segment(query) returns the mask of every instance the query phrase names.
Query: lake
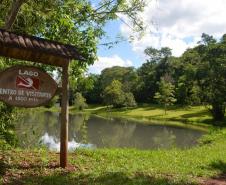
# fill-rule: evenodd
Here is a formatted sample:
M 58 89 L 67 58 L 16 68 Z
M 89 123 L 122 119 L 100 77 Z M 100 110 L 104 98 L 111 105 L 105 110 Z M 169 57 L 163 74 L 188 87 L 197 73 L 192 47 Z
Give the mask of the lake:
M 123 119 L 115 118 L 107 119 L 92 115 L 78 114 L 76 115 L 70 115 L 69 130 L 69 150 L 73 150 L 80 147 L 91 148 L 135 148 L 144 150 L 149 149 L 165 148 L 166 149 L 174 147 L 183 148 L 189 148 L 197 144 L 197 141 L 205 132 L 198 130 L 173 126 L 158 125 L 158 124 L 149 125 Z M 60 145 L 60 128 L 59 113 L 51 112 L 36 112 L 33 111 L 25 113 L 22 119 L 18 120 L 16 124 L 16 130 L 19 140 L 19 146 L 23 148 L 31 148 L 45 146 L 52 150 L 59 151 Z

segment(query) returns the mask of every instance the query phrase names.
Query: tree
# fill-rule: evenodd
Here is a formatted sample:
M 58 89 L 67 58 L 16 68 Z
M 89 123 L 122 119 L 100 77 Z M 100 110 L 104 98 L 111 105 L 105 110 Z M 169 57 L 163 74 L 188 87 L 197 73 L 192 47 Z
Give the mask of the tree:
M 91 89 L 83 93 L 87 100 L 87 103 L 97 104 L 101 104 L 103 101 L 101 95 L 101 94 L 103 90 L 101 86 L 101 84 L 100 75 L 91 74 L 88 77 L 87 76 L 88 80 L 92 81 L 93 86 L 92 87 Z
M 172 55 L 171 49 L 167 47 L 164 47 L 160 49 L 159 50 L 152 47 L 149 47 L 145 49 L 144 52 L 149 58 L 148 61 L 152 61 L 159 62 L 163 59 L 171 57 Z
M 70 75 L 75 79 L 86 69 L 88 65 L 93 64 L 96 59 L 97 47 L 100 38 L 104 37 L 105 32 L 104 32 L 103 27 L 107 22 L 118 18 L 118 13 L 123 14 L 130 18 L 137 30 L 143 31 L 142 23 L 139 19 L 139 12 L 143 11 L 145 3 L 143 0 L 135 0 L 131 1 L 121 0 L 101 0 L 95 6 L 91 4 L 89 0 L 32 0 L 15 0 L 11 1 L 7 0 L 0 0 L 0 27 L 18 33 L 24 33 L 44 38 L 58 41 L 66 44 L 70 44 L 76 46 L 81 54 L 86 58 L 86 62 L 72 61 L 70 65 Z M 27 61 L 20 61 L 12 59 L 1 58 L 0 65 L 5 62 L 4 68 L 11 65 L 20 64 L 27 64 Z M 50 73 L 57 70 L 61 75 L 61 69 L 35 63 L 33 65 L 41 67 L 46 71 Z M 0 116 L 3 116 L 2 112 Z
M 10 10 L 7 16 L 6 17 L 4 28 L 6 30 L 10 30 L 15 20 L 20 8 L 21 8 L 22 4 L 26 1 L 24 0 L 17 0 L 13 2 L 11 6 Z
M 174 94 L 174 85 L 173 85 L 169 82 L 165 81 L 167 80 L 163 78 L 162 77 L 159 83 L 159 91 L 155 93 L 155 96 L 154 97 L 159 103 L 164 105 L 165 115 L 166 115 L 167 106 L 172 105 L 176 102 L 176 100 Z
M 197 49 L 202 57 L 202 60 L 200 64 L 198 69 L 197 74 L 198 81 L 203 93 L 203 100 L 207 105 L 211 105 L 210 111 L 213 116 L 214 120 L 219 121 L 220 121 L 224 120 L 225 108 L 226 98 L 225 93 L 226 95 L 226 60 L 225 56 L 226 50 L 226 42 L 225 44 L 223 37 L 220 42 L 213 41 L 212 39 L 208 39 L 205 42 L 206 38 L 211 38 L 213 37 L 208 36 L 208 37 L 205 35 L 204 39 L 203 44 L 198 46 L 194 49 Z
M 78 92 L 75 94 L 74 105 L 74 106 L 80 110 L 82 110 L 87 107 L 86 100 L 82 95 L 82 94 Z
M 116 108 L 127 107 L 132 107 L 136 106 L 136 102 L 132 93 L 128 92 L 124 92 L 123 89 L 122 83 L 117 80 L 113 80 L 111 84 L 104 89 L 103 94 L 103 99 L 105 104 L 110 105 L 111 105 Z
M 124 105 L 125 99 L 125 95 L 122 89 L 122 83 L 117 80 L 113 80 L 111 84 L 104 89 L 103 94 L 103 99 L 105 104 L 109 105 L 113 105 L 113 107 L 118 108 L 123 107 Z
M 88 104 L 101 104 L 102 102 L 102 98 L 101 96 L 102 90 L 100 78 L 100 75 L 94 74 L 89 74 L 88 76 L 84 76 L 80 78 L 78 78 L 76 85 L 75 89 L 74 87 L 74 91 L 76 91 L 81 92 L 86 99 Z
M 102 89 L 106 88 L 113 80 L 117 80 L 123 84 L 123 90 L 127 92 L 133 92 L 134 88 L 136 87 L 137 83 L 138 76 L 134 68 L 135 67 L 130 67 L 112 66 L 114 67 L 104 69 L 101 73 L 100 77 L 101 83 L 101 85 Z
M 136 107 L 137 105 L 137 104 L 132 93 L 128 92 L 130 93 L 125 93 L 125 97 L 124 104 L 125 107 Z
M 13 124 L 16 119 L 18 119 L 18 113 L 17 109 L 14 108 L 5 104 L 0 102 L 0 113 L 1 111 L 0 120 L 0 144 L 2 139 L 4 141 L 8 144 L 12 145 L 12 146 L 16 145 L 17 141 L 16 136 L 14 130 L 14 124 Z
M 162 48 L 160 49 L 156 49 L 151 47 L 147 47 L 144 51 L 148 58 L 146 63 L 145 63 L 138 69 L 138 73 L 139 85 L 137 89 L 139 91 L 135 93 L 136 100 L 139 102 L 154 102 L 154 95 L 158 88 L 158 81 L 160 81 L 160 78 L 166 74 L 170 74 L 172 77 L 173 70 L 172 61 L 173 57 L 171 55 L 171 49 L 167 47 Z
M 131 1 L 121 0 L 101 0 L 97 3 L 86 0 L 39 0 L 35 1 L 29 0 L 18 0 L 12 1 L 6 0 L 2 0 L 0 4 L 0 27 L 16 32 L 25 33 L 61 42 L 67 44 L 71 44 L 77 47 L 80 53 L 86 58 L 85 62 L 72 61 L 72 63 L 76 63 L 76 65 L 70 65 L 74 72 L 70 75 L 74 75 L 76 70 L 85 69 L 96 60 L 97 45 L 100 44 L 99 39 L 104 37 L 105 35 L 103 28 L 107 22 L 118 18 L 118 13 L 123 14 L 129 18 L 133 24 L 136 31 L 142 31 L 144 28 L 141 20 L 139 17 L 139 12 L 143 11 L 145 4 L 145 0 L 135 0 Z M 45 68 L 51 71 L 55 70 L 57 68 Z M 108 43 L 102 43 L 103 46 Z
M 175 70 L 173 76 L 175 83 L 175 94 L 177 101 L 178 104 L 183 105 L 200 105 L 201 101 L 202 101 L 201 96 L 201 90 L 198 84 L 197 79 L 197 74 L 198 66 L 201 61 L 201 59 L 200 55 L 196 50 L 192 49 L 189 49 L 184 52 L 182 56 L 177 59 L 177 63 L 175 65 Z

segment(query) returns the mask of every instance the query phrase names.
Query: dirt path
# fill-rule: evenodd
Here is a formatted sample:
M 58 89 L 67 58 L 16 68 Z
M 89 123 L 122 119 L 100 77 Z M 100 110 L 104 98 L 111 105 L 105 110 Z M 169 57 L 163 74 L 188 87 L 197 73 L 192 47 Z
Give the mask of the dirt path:
M 214 178 L 205 180 L 201 180 L 200 185 L 226 185 L 226 174 L 222 175 L 219 175 L 221 176 Z

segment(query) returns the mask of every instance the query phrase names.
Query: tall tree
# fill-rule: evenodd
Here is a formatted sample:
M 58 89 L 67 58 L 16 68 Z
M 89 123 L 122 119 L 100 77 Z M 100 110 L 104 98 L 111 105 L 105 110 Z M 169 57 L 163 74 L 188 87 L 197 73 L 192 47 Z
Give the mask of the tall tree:
M 199 65 L 201 61 L 201 57 L 199 53 L 195 50 L 193 49 L 189 49 L 184 52 L 182 56 L 177 59 L 178 60 L 175 69 L 173 76 L 173 77 L 175 81 L 176 93 L 177 103 L 183 105 L 199 105 L 201 101 L 201 91 L 197 81 L 197 76 L 198 65 Z
M 142 102 L 154 102 L 154 95 L 158 88 L 158 84 L 157 84 L 161 77 L 167 74 L 171 74 L 173 73 L 172 62 L 171 49 L 167 47 L 159 49 L 151 48 L 153 47 L 148 47 L 144 51 L 148 58 L 146 63 L 143 64 L 138 70 L 139 81 L 139 85 L 137 89 L 139 91 L 136 93 L 136 97 L 137 101 Z
M 226 50 L 226 44 L 223 38 L 220 42 L 216 42 L 216 40 L 208 39 L 205 38 L 213 38 L 209 36 L 204 35 L 206 36 L 202 38 L 204 44 L 199 45 L 196 49 L 200 52 L 200 54 L 202 57 L 202 61 L 198 68 L 197 75 L 198 81 L 203 93 L 203 99 L 206 104 L 211 106 L 210 110 L 212 114 L 214 119 L 217 121 L 221 121 L 224 119 L 226 98 L 226 54 L 225 56 Z
M 168 80 L 163 77 L 162 77 L 159 83 L 159 88 L 158 92 L 156 92 L 154 97 L 159 103 L 164 105 L 165 115 L 166 115 L 167 108 L 169 105 L 173 105 L 176 101 L 174 93 L 174 87 L 175 89 L 174 85 L 170 84 L 172 83 L 168 81 Z
M 101 73 L 100 77 L 101 83 L 101 85 L 103 89 L 107 86 L 114 80 L 116 80 L 120 81 L 123 85 L 123 87 L 124 91 L 131 92 L 134 90 L 137 84 L 138 77 L 136 72 L 134 68 L 135 67 L 125 67 L 115 66 L 113 67 L 104 69 Z
M 109 105 L 113 105 L 113 107 L 118 108 L 123 107 L 125 100 L 125 95 L 122 89 L 122 83 L 117 80 L 113 80 L 111 84 L 104 89 L 103 93 L 103 97 L 105 104 Z

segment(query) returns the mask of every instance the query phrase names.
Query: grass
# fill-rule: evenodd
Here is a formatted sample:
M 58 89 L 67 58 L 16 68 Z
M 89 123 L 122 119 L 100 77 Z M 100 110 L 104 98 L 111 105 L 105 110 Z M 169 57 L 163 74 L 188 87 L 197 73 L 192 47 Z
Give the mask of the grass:
M 82 111 L 79 111 L 74 107 L 73 106 L 69 108 L 71 114 L 81 113 L 94 114 L 104 117 L 119 117 L 123 118 L 139 120 L 145 122 L 161 121 L 162 122 L 175 122 L 188 123 L 190 124 L 204 126 L 209 125 L 213 125 L 214 123 L 211 115 L 208 109 L 204 106 L 188 106 L 184 107 L 178 106 L 170 106 L 167 111 L 167 112 L 166 116 L 165 113 L 164 108 L 161 106 L 152 104 L 152 105 L 147 104 L 145 105 L 139 105 L 138 107 L 126 109 L 127 108 L 112 108 L 110 109 L 105 106 L 101 105 L 88 105 L 90 106 Z M 45 110 L 56 112 L 60 111 L 60 107 L 56 107 L 50 108 L 51 109 L 40 107 L 42 108 L 35 108 L 42 111 L 47 111 Z
M 79 149 L 69 155 L 69 162 L 71 166 L 67 169 L 58 168 L 58 163 L 59 153 L 48 152 L 44 149 L 30 150 L 24 150 L 16 149 L 1 151 L 0 159 L 0 172 L 2 183 L 10 185 L 18 185 L 22 184 L 31 185 L 60 185 L 64 184 L 75 185 L 132 185 L 188 185 L 197 184 L 202 179 L 206 179 L 214 176 L 218 176 L 226 172 L 226 129 L 206 136 L 202 139 L 202 145 L 189 149 L 177 149 L 144 151 L 133 149 L 103 149 L 89 150 Z
M 176 106 L 172 106 L 168 108 L 167 113 L 165 116 L 164 109 L 164 108 L 158 105 L 143 105 L 135 108 L 125 109 L 126 108 L 116 109 L 109 109 L 105 106 L 93 106 L 90 108 L 84 110 L 83 113 L 94 114 L 104 117 L 118 117 L 140 121 L 144 123 L 152 123 L 150 124 L 157 123 L 171 125 L 185 126 L 189 126 L 193 125 L 194 126 L 211 127 L 215 124 L 213 120 L 211 115 L 206 107 L 202 106 L 182 107 Z M 72 107 L 71 106 L 70 112 L 73 113 L 79 112 Z
M 134 121 L 139 122 L 143 124 L 152 124 L 177 126 L 182 127 L 207 131 L 212 128 L 214 128 L 215 124 L 221 125 L 225 124 L 225 121 L 220 123 L 216 123 L 214 122 L 210 113 L 208 109 L 204 106 L 189 106 L 185 107 L 177 106 L 170 106 L 167 111 L 166 115 L 164 109 L 162 106 L 151 104 L 153 105 L 146 104 L 137 106 L 139 107 L 126 109 L 127 108 L 113 108 L 109 109 L 107 106 L 99 105 L 89 105 L 89 107 L 81 111 L 77 110 L 75 107 L 71 106 L 69 109 L 71 114 L 83 113 L 88 114 L 94 114 L 105 118 L 109 118 L 116 117 Z M 42 111 L 46 111 L 59 112 L 61 108 L 57 107 L 47 108 L 41 107 L 34 110 Z
M 59 153 L 49 152 L 44 149 L 29 150 L 15 149 L 9 149 L 7 148 L 0 150 L 0 184 L 9 185 L 60 185 L 64 184 L 73 185 L 164 185 L 195 185 L 206 179 L 220 176 L 226 173 L 226 127 L 215 131 L 204 136 L 200 141 L 200 145 L 189 149 L 175 149 L 147 150 L 143 151 L 135 149 L 96 149 L 91 150 L 79 149 L 69 155 L 69 167 L 66 169 L 59 168 Z M 200 106 L 194 107 L 171 107 L 165 116 L 164 111 L 161 107 L 154 105 L 149 106 L 142 106 L 131 109 L 113 109 L 109 111 L 105 106 L 94 106 L 83 111 L 83 113 L 95 114 L 106 117 L 111 116 L 122 117 L 128 119 L 133 119 L 148 123 L 156 120 L 169 123 L 183 122 L 189 125 L 205 125 L 212 122 L 211 117 L 205 107 Z M 70 113 L 77 113 L 77 111 L 71 106 Z M 50 109 L 40 108 L 38 110 L 44 111 Z M 52 111 L 60 111 L 56 107 Z
M 200 181 L 226 173 L 226 128 L 212 132 L 200 139 L 200 145 L 189 149 L 182 149 L 172 148 L 174 149 L 149 150 L 143 151 L 135 149 L 96 149 L 91 150 L 79 149 L 69 155 L 69 167 L 66 169 L 59 168 L 59 153 L 50 152 L 45 149 L 26 150 L 5 148 L 0 151 L 0 184 L 11 185 L 60 185 L 64 184 L 75 185 L 147 185 L 192 185 L 199 184 Z M 94 106 L 83 111 L 83 113 L 95 114 L 106 117 L 111 116 L 122 117 L 128 119 L 133 119 L 148 123 L 154 120 L 175 124 L 181 121 L 190 125 L 203 125 L 211 122 L 211 117 L 205 107 L 200 106 L 194 107 L 171 107 L 165 116 L 164 111 L 161 107 L 154 105 L 149 106 L 142 106 L 131 109 L 112 109 L 109 111 L 105 106 Z M 76 113 L 79 112 L 71 107 L 69 112 Z M 59 108 L 52 108 L 51 111 L 59 111 Z M 36 110 L 44 111 L 50 109 L 42 108 Z
M 168 109 L 166 116 L 164 113 L 164 109 L 161 107 L 156 105 L 153 105 L 149 106 L 145 106 L 132 109 L 124 110 L 123 109 L 119 110 L 116 109 L 112 111 L 112 114 L 124 115 L 125 116 L 139 118 L 146 118 L 150 120 L 154 119 L 161 120 L 179 121 L 186 122 L 206 122 L 207 120 L 211 120 L 211 116 L 206 108 L 202 106 L 188 107 L 172 107 Z M 102 108 L 103 113 L 105 112 Z

